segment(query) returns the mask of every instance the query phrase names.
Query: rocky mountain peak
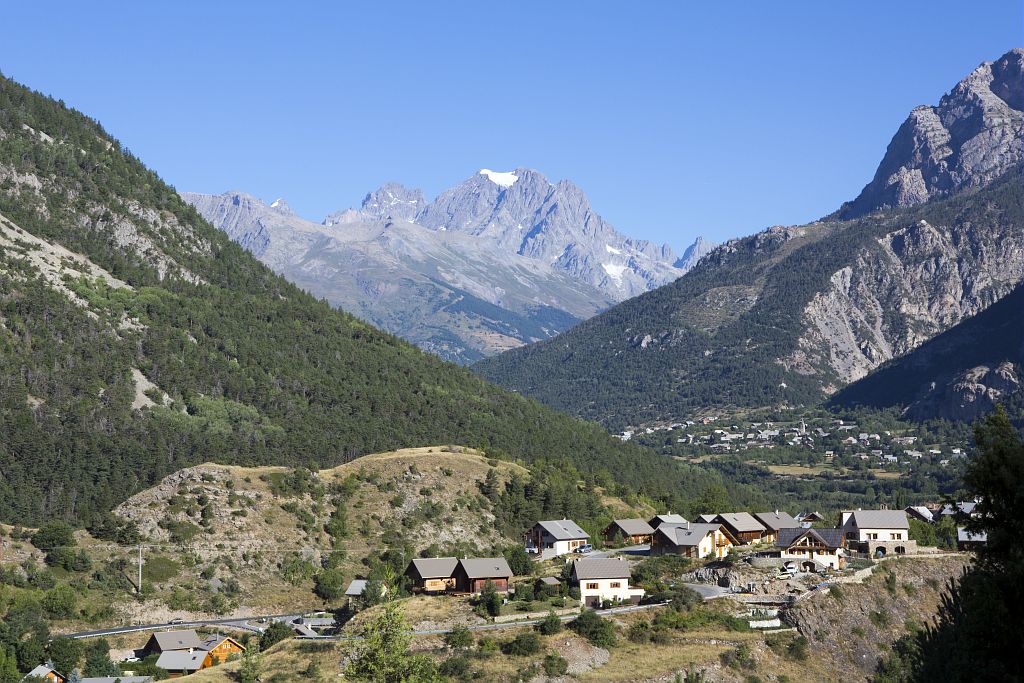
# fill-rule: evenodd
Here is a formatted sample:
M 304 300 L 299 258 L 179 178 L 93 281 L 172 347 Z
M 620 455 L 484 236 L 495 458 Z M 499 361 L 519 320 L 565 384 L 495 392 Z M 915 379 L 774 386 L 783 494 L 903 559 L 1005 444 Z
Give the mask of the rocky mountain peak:
M 674 266 L 687 271 L 691 269 L 706 255 L 716 248 L 717 244 L 706 239 L 699 235 L 692 244 L 685 250 L 683 254 L 674 264 Z
M 422 190 L 408 188 L 396 182 L 388 182 L 376 190 L 367 194 L 362 203 L 360 210 L 365 216 L 381 220 L 390 219 L 414 222 L 427 204 Z M 331 224 L 325 220 L 325 224 Z
M 879 209 L 910 206 L 966 188 L 984 186 L 1024 160 L 1024 80 L 1024 49 L 1014 48 L 994 62 L 984 62 L 940 99 L 938 106 L 921 106 L 914 109 L 892 139 L 874 177 L 855 200 L 845 204 L 838 212 L 839 218 L 853 218 Z
M 269 206 L 280 213 L 288 215 L 294 215 L 294 212 L 286 201 L 282 198 L 277 198 Z

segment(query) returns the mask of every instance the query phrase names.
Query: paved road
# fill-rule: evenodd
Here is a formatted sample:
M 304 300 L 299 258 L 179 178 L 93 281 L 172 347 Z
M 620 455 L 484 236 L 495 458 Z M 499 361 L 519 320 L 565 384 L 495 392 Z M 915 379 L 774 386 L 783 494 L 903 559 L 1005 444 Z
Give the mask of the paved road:
M 719 587 L 715 585 L 698 583 L 684 583 L 683 585 L 692 589 L 701 595 L 704 600 L 716 598 L 731 594 L 728 588 Z
M 650 547 L 648 544 L 637 544 L 639 545 L 628 546 L 621 548 L 604 551 L 597 551 L 584 555 L 580 557 L 596 558 L 613 557 L 611 556 L 622 555 L 629 557 L 644 557 L 649 555 Z
M 175 628 L 209 626 L 225 626 L 258 633 L 263 631 L 264 627 L 252 623 L 261 620 L 275 620 L 290 621 L 299 618 L 302 614 L 287 614 L 211 620 L 185 621 L 181 622 L 134 625 L 67 634 L 64 636 L 75 639 L 79 639 L 146 631 L 154 631 L 169 628 Z

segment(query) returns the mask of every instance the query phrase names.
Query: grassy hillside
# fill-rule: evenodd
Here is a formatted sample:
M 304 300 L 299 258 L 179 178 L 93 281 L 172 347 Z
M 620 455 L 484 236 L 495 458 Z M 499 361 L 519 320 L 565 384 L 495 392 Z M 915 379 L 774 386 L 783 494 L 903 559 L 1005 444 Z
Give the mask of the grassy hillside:
M 558 463 L 656 497 L 673 497 L 701 487 L 700 476 L 609 437 L 603 430 L 556 413 L 420 351 L 310 297 L 270 271 L 202 219 L 175 192 L 89 118 L 9 80 L 0 78 L 0 361 L 0 519 L 33 525 L 55 516 L 93 525 L 118 503 L 180 468 L 207 461 L 238 465 L 305 464 L 330 467 L 366 453 L 434 443 L 462 443 L 486 449 L 492 455 Z
M 1005 260 L 990 258 L 1004 245 L 1024 238 L 1024 190 L 1019 171 L 1013 171 L 990 187 L 912 209 L 888 212 L 849 222 L 827 221 L 791 228 L 775 228 L 723 245 L 674 283 L 624 302 L 554 338 L 483 360 L 473 367 L 480 375 L 557 408 L 617 428 L 733 408 L 816 404 L 845 383 L 833 366 L 842 362 L 821 337 L 811 305 L 821 294 L 836 290 L 836 274 L 847 268 L 855 282 L 860 273 L 870 271 L 873 279 L 864 279 L 861 302 L 817 303 L 827 314 L 849 304 L 849 319 L 870 318 L 857 323 L 864 338 L 913 339 L 930 331 L 916 328 L 928 316 L 907 302 L 912 292 L 934 288 L 940 316 L 949 314 L 941 305 L 944 296 L 956 296 L 958 288 L 989 303 L 1011 289 L 1015 282 L 993 282 L 989 272 Z M 929 240 L 937 241 L 957 251 L 955 258 L 944 257 Z M 959 273 L 976 272 L 976 276 L 962 286 Z

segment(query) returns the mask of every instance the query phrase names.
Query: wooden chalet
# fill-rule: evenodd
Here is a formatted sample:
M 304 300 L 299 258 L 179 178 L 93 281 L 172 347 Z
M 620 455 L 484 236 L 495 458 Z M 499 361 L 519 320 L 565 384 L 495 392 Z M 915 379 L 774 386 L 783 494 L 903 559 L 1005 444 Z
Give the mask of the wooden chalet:
M 195 650 L 191 651 L 165 651 L 158 658 L 155 665 L 167 672 L 169 678 L 174 678 L 186 676 L 214 665 L 213 655 L 209 652 L 204 650 Z
M 221 634 L 215 634 L 207 637 L 204 641 L 203 648 L 210 653 L 214 664 L 222 664 L 226 661 L 233 655 L 240 655 L 245 652 L 245 647 L 233 638 L 229 636 Z
M 653 536 L 650 555 L 655 556 L 673 554 L 693 558 L 703 558 L 712 557 L 718 559 L 724 558 L 728 553 L 730 548 L 738 543 L 725 526 L 721 524 L 688 523 L 684 525 L 660 525 Z
M 665 524 L 675 525 L 688 523 L 687 520 L 682 516 L 678 514 L 668 513 L 656 515 L 646 522 L 653 529 L 657 529 L 660 525 Z
M 432 593 L 446 592 L 455 589 L 456 585 L 454 573 L 459 561 L 456 557 L 445 557 L 441 558 L 418 558 L 411 561 L 405 572 L 405 576 L 409 577 L 412 581 L 412 589 L 419 592 Z
M 202 650 L 204 642 L 193 629 L 187 630 L 176 630 L 153 633 L 142 649 L 142 658 L 155 654 L 172 651 L 179 651 Z
M 825 569 L 842 570 L 846 563 L 845 555 L 846 541 L 842 529 L 786 528 L 779 531 L 776 543 L 784 568 L 793 571 L 817 572 Z
M 612 522 L 602 533 L 605 542 L 612 545 L 624 544 L 629 545 L 649 543 L 654 533 L 654 528 L 643 519 L 619 519 Z
M 749 513 L 745 512 L 735 512 L 733 513 L 723 513 L 715 515 L 711 523 L 718 523 L 723 525 L 740 544 L 747 544 L 756 543 L 769 532 L 762 523 Z
M 504 593 L 508 592 L 510 579 L 514 576 L 504 557 L 495 558 L 466 558 L 459 560 L 453 574 L 457 591 L 472 594 L 481 593 L 488 582 L 492 583 L 497 591 Z
M 67 677 L 59 673 L 48 665 L 39 665 L 26 675 L 26 678 L 36 678 L 43 679 L 52 683 L 67 683 Z
M 773 512 L 761 512 L 753 513 L 753 517 L 767 530 L 763 536 L 764 540 L 771 542 L 775 542 L 781 529 L 793 529 L 802 527 L 800 522 L 786 512 L 777 510 Z

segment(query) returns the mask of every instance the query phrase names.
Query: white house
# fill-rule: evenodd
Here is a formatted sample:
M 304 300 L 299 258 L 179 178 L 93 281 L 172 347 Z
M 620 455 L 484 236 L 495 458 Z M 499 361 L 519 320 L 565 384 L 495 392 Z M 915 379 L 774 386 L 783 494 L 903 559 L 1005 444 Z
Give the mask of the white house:
M 589 535 L 578 524 L 570 519 L 538 521 L 528 534 L 528 545 L 541 550 L 553 549 L 555 556 L 566 554 L 572 552 L 578 548 L 589 543 Z
M 629 563 L 621 558 L 585 558 L 573 562 L 572 579 L 579 586 L 582 604 L 589 607 L 598 607 L 605 601 L 639 603 L 645 592 L 643 589 L 628 587 L 631 572 Z
M 776 545 L 780 552 L 780 557 L 785 568 L 790 569 L 815 572 L 825 568 L 836 570 L 842 569 L 845 565 L 844 537 L 841 529 L 816 529 L 812 528 L 802 529 L 784 528 L 779 530 Z
M 905 510 L 858 510 L 850 512 L 843 512 L 841 524 L 845 539 L 860 541 L 906 541 L 909 537 L 909 524 Z

